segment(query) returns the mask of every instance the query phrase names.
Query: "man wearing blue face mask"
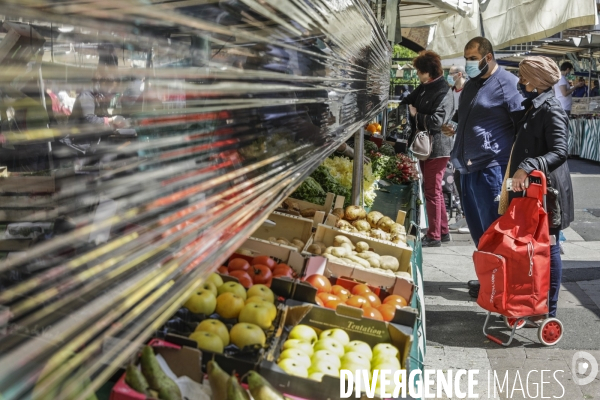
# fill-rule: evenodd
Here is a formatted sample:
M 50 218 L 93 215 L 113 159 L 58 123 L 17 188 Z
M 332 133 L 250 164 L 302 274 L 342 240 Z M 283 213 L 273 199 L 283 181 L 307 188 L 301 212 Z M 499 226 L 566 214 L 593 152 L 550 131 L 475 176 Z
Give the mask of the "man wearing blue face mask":
M 476 37 L 468 42 L 464 50 L 466 72 L 471 79 L 467 82 L 461 94 L 455 119 L 457 123 L 455 143 L 451 155 L 451 161 L 461 174 L 462 199 L 466 218 L 472 238 L 477 246 L 482 235 L 499 216 L 498 208 L 503 180 L 515 135 L 515 126 L 524 113 L 524 99 L 517 89 L 518 78 L 500 67 L 495 60 L 491 43 L 483 37 Z M 469 281 L 470 295 L 477 297 L 479 285 L 477 281 Z M 449 136 L 455 133 L 451 126 L 445 126 L 442 131 Z

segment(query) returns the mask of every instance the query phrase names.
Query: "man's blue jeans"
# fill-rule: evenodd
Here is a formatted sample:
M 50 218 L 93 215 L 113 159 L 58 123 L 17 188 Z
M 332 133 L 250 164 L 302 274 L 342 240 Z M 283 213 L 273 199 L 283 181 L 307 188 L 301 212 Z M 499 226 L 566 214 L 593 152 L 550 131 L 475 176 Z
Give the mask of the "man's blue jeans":
M 470 173 L 461 175 L 462 198 L 465 217 L 472 237 L 477 247 L 482 235 L 497 218 L 501 217 L 498 213 L 499 200 L 504 176 L 506 170 L 506 166 L 495 166 Z

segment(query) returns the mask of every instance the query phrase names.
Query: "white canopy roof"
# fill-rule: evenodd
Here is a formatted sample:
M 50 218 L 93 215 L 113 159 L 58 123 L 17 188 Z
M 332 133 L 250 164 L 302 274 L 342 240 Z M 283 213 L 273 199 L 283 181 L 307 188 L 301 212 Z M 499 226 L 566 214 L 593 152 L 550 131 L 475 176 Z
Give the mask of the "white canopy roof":
M 411 0 L 401 2 L 400 11 L 400 18 L 402 27 L 437 24 L 435 35 L 428 48 L 439 53 L 443 58 L 458 57 L 463 54 L 464 45 L 472 38 L 481 35 L 480 10 L 485 35 L 497 49 L 503 48 L 514 44 L 543 39 L 563 30 L 579 26 L 596 25 L 598 20 L 596 0 L 472 0 L 467 3 L 462 0 Z

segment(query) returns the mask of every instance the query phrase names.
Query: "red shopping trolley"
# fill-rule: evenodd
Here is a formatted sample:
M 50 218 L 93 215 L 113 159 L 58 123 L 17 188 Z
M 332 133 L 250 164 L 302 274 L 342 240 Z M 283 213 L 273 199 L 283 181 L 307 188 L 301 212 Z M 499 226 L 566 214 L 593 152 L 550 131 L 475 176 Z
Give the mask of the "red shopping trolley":
M 522 328 L 530 317 L 548 315 L 548 294 L 550 286 L 550 241 L 546 208 L 546 178 L 541 171 L 533 171 L 529 178 L 529 185 L 523 197 L 513 199 L 504 215 L 494 222 L 481 238 L 477 250 L 473 256 L 476 271 L 480 284 L 480 288 L 477 303 L 488 312 L 482 333 L 491 340 L 503 346 L 509 346 L 513 339 L 516 330 Z M 545 318 L 538 330 L 538 338 L 543 345 L 550 346 L 557 344 L 563 335 L 563 325 L 557 318 Z M 485 331 L 492 313 L 497 313 L 503 316 L 506 324 L 512 330 L 509 341 L 505 343 Z

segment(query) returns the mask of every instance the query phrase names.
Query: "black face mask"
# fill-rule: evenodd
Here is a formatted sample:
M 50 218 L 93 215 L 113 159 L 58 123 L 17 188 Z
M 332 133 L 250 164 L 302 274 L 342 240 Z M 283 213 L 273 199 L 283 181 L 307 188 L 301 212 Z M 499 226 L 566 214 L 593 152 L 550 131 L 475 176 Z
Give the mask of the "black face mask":
M 537 93 L 537 91 L 528 92 L 526 89 L 526 85 L 519 83 L 518 84 L 518 90 L 525 99 L 532 100 L 537 97 L 539 93 Z

